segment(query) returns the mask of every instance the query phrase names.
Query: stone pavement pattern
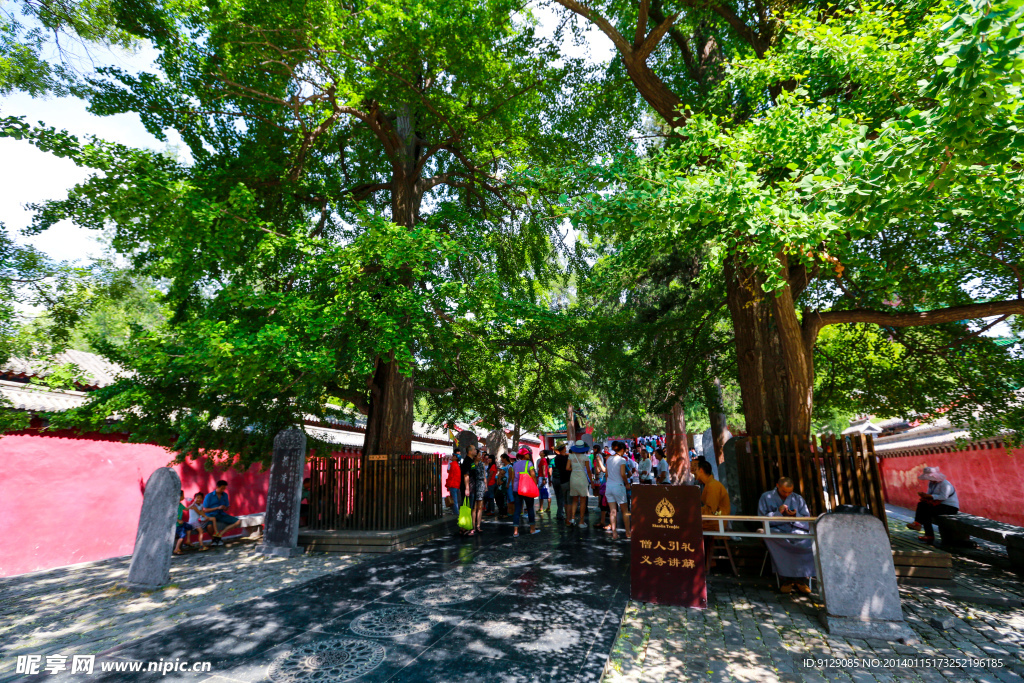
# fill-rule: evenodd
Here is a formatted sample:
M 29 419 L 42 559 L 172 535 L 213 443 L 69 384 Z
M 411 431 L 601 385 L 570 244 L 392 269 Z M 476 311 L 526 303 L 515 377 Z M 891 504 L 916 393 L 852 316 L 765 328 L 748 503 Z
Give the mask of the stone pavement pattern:
M 627 602 L 629 545 L 608 540 L 601 532 L 567 530 L 560 525 L 546 524 L 540 534 L 512 539 L 510 525 L 489 522 L 483 535 L 440 539 L 396 553 L 364 558 L 360 563 L 275 592 L 268 592 L 205 614 L 199 619 L 180 620 L 172 627 L 141 639 L 123 633 L 97 657 L 93 681 L 148 680 L 172 681 L 205 680 L 214 683 L 273 680 L 281 682 L 362 680 L 367 681 L 597 681 L 602 675 Z M 134 675 L 109 669 L 121 663 L 162 661 L 210 662 L 209 672 L 177 671 Z M 82 681 L 81 675 L 67 672 L 27 677 L 31 681 Z
M 360 562 L 366 556 L 313 554 L 288 559 L 270 558 L 254 552 L 255 542 L 236 541 L 225 547 L 173 557 L 170 585 L 155 591 L 133 592 L 117 587 L 127 580 L 130 558 L 126 557 L 0 579 L 0 681 L 11 680 L 18 654 L 97 654 L 126 641 L 138 638 L 289 586 L 299 584 Z
M 810 596 L 778 593 L 774 579 L 712 575 L 709 579 L 709 609 L 704 611 L 629 602 L 604 678 L 604 683 L 694 681 L 741 681 L 788 682 L 853 681 L 857 683 L 901 681 L 977 681 L 987 683 L 1024 682 L 1024 582 L 1011 572 L 1003 549 L 989 544 L 979 544 L 979 549 L 954 555 L 954 587 L 899 586 L 905 619 L 921 642 L 912 645 L 829 636 L 818 617 L 822 604 L 818 591 Z M 941 659 L 996 659 L 1002 666 L 971 667 L 914 665 L 889 667 L 850 665 L 852 659 Z M 890 528 L 893 533 L 907 533 L 902 524 L 909 520 L 905 511 L 890 510 Z M 841 660 L 837 667 L 806 666 L 804 659 Z

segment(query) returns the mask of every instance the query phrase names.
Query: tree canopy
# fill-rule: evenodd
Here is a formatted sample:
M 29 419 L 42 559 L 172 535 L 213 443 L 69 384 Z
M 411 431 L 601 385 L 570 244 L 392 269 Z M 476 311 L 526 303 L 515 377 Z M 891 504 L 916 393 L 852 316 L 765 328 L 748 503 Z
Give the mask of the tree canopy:
M 33 231 L 65 219 L 113 233 L 112 248 L 161 289 L 153 293 L 166 320 L 130 329 L 128 342 L 101 349 L 132 372 L 62 423 L 101 428 L 113 417 L 138 438 L 158 439 L 186 455 L 218 447 L 240 454 L 242 463 L 263 459 L 278 428 L 352 408 L 368 415 L 366 452 L 407 451 L 417 395 L 431 421 L 443 424 L 465 415 L 532 429 L 573 403 L 602 421 L 604 431 L 641 429 L 689 412 L 716 422 L 738 392 L 750 433 L 802 433 L 851 413 L 947 415 L 982 435 L 1022 430 L 1020 345 L 985 336 L 999 322 L 1018 333 L 1024 306 L 1022 96 L 1024 9 L 1009 3 L 916 0 L 851 6 L 642 0 L 638 3 L 558 1 L 566 21 L 545 34 L 527 9 L 506 0 L 262 4 L 230 0 L 212 6 L 168 5 L 126 32 L 151 38 L 159 49 L 156 72 L 136 75 L 109 68 L 83 82 L 94 113 L 137 113 L 157 138 L 172 128 L 188 146 L 184 158 L 92 140 L 8 119 L 3 132 L 98 171 L 67 196 L 38 206 Z M 561 42 L 585 21 L 611 39 L 617 56 L 601 68 L 564 55 Z M 567 219 L 576 231 L 568 247 L 562 229 Z
M 898 343 L 904 328 L 1024 313 L 1019 266 L 1022 254 L 1020 117 L 1021 11 L 1011 6 L 932 4 L 894 6 L 883 3 L 825 13 L 816 8 L 790 13 L 775 46 L 760 55 L 735 59 L 701 105 L 687 111 L 671 142 L 644 156 L 625 157 L 591 175 L 601 192 L 585 194 L 566 206 L 580 228 L 625 247 L 638 235 L 650 244 L 626 268 L 643 269 L 651 253 L 686 254 L 709 249 L 749 298 L 768 304 L 779 340 L 790 428 L 797 433 L 809 431 L 813 405 L 815 341 L 825 326 L 852 323 L 882 325 Z M 1012 350 L 989 348 L 986 358 L 1000 366 L 985 383 L 990 392 L 969 392 L 957 402 L 965 409 L 1002 416 L 987 427 L 990 432 L 1020 418 L 1014 393 L 1021 370 Z M 974 329 L 953 324 L 942 342 L 965 345 L 949 363 L 968 362 Z M 927 390 L 921 394 L 950 400 L 948 392 Z M 949 376 L 967 377 L 964 364 Z M 744 306 L 732 309 L 734 326 Z
M 132 75 L 111 69 L 93 81 L 92 110 L 102 113 L 137 111 L 155 136 L 173 127 L 188 145 L 191 161 L 16 125 L 16 134 L 101 172 L 72 190 L 68 198 L 38 207 L 37 231 L 67 217 L 90 228 L 113 227 L 113 247 L 142 272 L 168 282 L 163 302 L 171 317 L 161 329 L 136 331 L 131 343 L 108 353 L 134 374 L 96 394 L 88 409 L 64 416 L 66 423 L 98 427 L 114 415 L 138 438 L 158 438 L 186 455 L 212 446 L 229 449 L 248 461 L 265 457 L 271 437 L 282 426 L 334 414 L 329 400 L 339 398 L 369 414 L 367 450 L 402 451 L 410 439 L 416 369 L 453 367 L 484 345 L 511 348 L 531 335 L 542 337 L 552 309 L 534 294 L 555 272 L 558 235 L 545 194 L 514 183 L 513 175 L 526 167 L 609 150 L 630 120 L 604 121 L 600 87 L 581 63 L 560 57 L 517 4 L 500 1 L 459 5 L 426 1 L 351 6 L 314 2 L 259 7 L 235 1 L 178 18 L 185 39 L 167 42 L 158 59 L 163 75 Z

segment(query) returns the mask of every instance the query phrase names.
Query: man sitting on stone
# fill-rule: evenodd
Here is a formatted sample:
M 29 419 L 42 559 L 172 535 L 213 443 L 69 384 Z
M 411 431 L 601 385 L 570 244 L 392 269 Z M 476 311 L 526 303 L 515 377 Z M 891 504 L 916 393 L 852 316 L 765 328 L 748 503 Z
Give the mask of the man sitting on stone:
M 782 593 L 790 593 L 795 589 L 807 595 L 811 592 L 807 579 L 816 575 L 814 555 L 814 542 L 812 538 L 805 539 L 764 539 L 771 555 L 773 569 L 780 577 Z M 758 515 L 772 517 L 811 517 L 806 501 L 798 494 L 793 492 L 794 482 L 788 477 L 781 477 L 774 489 L 763 493 L 759 500 Z M 772 532 L 799 534 L 809 534 L 809 524 L 805 522 L 771 522 Z
M 241 520 L 228 514 L 229 498 L 226 490 L 228 483 L 224 480 L 218 480 L 215 491 L 207 495 L 203 503 L 203 513 L 217 522 L 217 527 L 221 531 L 213 534 L 211 545 L 223 545 L 223 536 L 226 532 L 239 526 Z
M 922 481 L 929 481 L 927 492 L 919 492 L 920 501 L 917 506 L 914 522 L 907 525 L 911 529 L 918 531 L 923 530 L 924 535 L 920 537 L 921 542 L 934 543 L 933 517 L 937 516 L 957 514 L 959 510 L 959 501 L 954 487 L 940 471 L 938 467 L 925 467 L 918 479 Z

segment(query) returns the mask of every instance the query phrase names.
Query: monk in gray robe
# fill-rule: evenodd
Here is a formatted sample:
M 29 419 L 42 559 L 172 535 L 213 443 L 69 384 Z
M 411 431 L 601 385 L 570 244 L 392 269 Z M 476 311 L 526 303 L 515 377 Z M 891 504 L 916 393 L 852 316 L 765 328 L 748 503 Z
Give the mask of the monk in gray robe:
M 807 539 L 766 539 L 765 542 L 771 555 L 773 569 L 780 577 L 782 593 L 790 593 L 795 589 L 807 595 L 811 592 L 807 579 L 816 575 L 813 538 Z M 811 517 L 805 500 L 798 494 L 793 492 L 794 482 L 789 477 L 783 477 L 778 482 L 775 488 L 762 494 L 759 501 L 758 516 L 781 517 Z M 772 533 L 809 534 L 809 524 L 805 522 L 770 522 Z

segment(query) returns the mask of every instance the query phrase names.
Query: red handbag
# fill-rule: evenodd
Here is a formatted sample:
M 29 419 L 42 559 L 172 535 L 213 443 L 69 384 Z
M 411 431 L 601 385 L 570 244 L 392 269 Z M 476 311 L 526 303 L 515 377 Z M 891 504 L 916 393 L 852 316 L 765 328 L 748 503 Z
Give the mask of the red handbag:
M 517 493 L 524 497 L 531 498 L 535 498 L 539 497 L 539 490 L 533 478 L 525 471 L 519 473 L 518 489 Z

